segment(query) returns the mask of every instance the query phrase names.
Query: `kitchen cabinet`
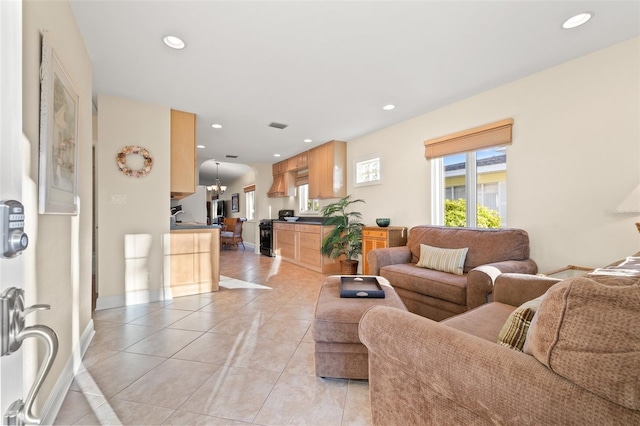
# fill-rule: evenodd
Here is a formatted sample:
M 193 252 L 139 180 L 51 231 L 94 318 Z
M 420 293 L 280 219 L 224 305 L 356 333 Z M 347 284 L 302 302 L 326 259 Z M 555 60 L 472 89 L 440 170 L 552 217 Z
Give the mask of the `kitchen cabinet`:
M 275 254 L 288 262 L 293 263 L 324 274 L 340 274 L 340 266 L 339 261 L 326 257 L 321 254 L 321 245 L 323 237 L 330 231 L 331 227 L 315 224 L 273 222 L 273 241 Z
M 171 230 L 169 234 L 165 234 L 164 245 L 163 243 L 164 259 L 163 265 L 164 271 L 165 287 L 171 290 L 172 297 L 176 297 L 211 292 L 219 290 L 220 228 L 215 228 L 201 229 Z
M 372 250 L 376 249 L 393 247 L 406 245 L 407 239 L 407 228 L 394 226 L 384 227 L 365 227 L 362 228 L 362 243 L 363 275 L 369 275 L 369 265 L 367 259 L 367 253 Z
M 346 142 L 338 141 L 331 141 L 308 151 L 309 187 L 309 198 L 314 199 L 339 198 L 346 196 Z
M 180 199 L 185 197 L 194 193 L 197 179 L 196 175 L 197 171 L 196 154 L 196 118 L 195 114 L 175 110 L 171 110 L 171 177 L 170 190 L 172 199 Z
M 306 151 L 295 156 L 288 159 L 287 162 L 288 166 L 286 171 L 295 172 L 309 168 L 308 167 L 308 152 Z

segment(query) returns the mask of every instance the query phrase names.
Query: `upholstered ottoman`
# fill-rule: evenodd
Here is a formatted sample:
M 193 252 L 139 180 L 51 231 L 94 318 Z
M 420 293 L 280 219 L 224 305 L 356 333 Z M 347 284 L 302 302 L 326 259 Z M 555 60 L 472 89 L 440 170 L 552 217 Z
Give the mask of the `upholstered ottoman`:
M 358 324 L 365 311 L 374 306 L 386 306 L 398 308 L 407 311 L 404 304 L 386 279 L 379 277 L 379 281 L 385 293 L 385 298 L 340 298 L 340 276 L 329 276 L 324 281 L 317 300 L 312 330 L 313 337 L 315 342 L 315 371 L 317 376 L 323 377 L 359 379 L 368 379 L 368 350 L 360 341 L 358 335 Z

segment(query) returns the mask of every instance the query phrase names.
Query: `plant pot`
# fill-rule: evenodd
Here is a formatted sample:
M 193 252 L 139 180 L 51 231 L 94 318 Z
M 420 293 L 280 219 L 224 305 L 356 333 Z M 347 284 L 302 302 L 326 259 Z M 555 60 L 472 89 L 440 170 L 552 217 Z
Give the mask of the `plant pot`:
M 359 261 L 357 260 L 340 260 L 340 265 L 341 275 L 357 275 L 357 270 Z

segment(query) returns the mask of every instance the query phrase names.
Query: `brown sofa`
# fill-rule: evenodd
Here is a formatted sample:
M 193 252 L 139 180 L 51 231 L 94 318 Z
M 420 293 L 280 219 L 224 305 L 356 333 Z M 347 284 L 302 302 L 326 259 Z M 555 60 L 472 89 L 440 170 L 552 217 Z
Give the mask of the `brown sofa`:
M 439 323 L 402 310 L 375 307 L 365 313 L 359 327 L 360 338 L 369 350 L 369 381 L 373 423 L 379 425 L 640 425 L 640 277 L 610 277 L 593 275 L 573 278 L 560 282 L 551 278 L 516 274 L 504 274 L 496 278 L 493 302 Z M 524 344 L 525 353 L 497 344 L 498 335 L 509 315 L 519 304 L 545 293 Z
M 371 275 L 381 275 L 389 281 L 403 301 L 410 312 L 438 321 L 459 314 L 488 302 L 495 277 L 504 272 L 532 274 L 537 273 L 537 264 L 529 258 L 529 239 L 526 231 L 518 229 L 490 229 L 458 228 L 422 225 L 411 228 L 406 246 L 372 250 L 367 255 Z M 417 267 L 421 244 L 447 249 L 468 248 L 464 268 L 464 274 L 460 275 Z

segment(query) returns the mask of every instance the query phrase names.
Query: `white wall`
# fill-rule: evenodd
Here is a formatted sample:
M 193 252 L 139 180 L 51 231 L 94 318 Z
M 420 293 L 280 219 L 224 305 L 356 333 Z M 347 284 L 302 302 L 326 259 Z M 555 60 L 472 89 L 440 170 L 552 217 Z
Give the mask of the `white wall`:
M 162 236 L 169 232 L 170 198 L 170 108 L 111 96 L 99 95 L 98 99 L 97 188 L 98 229 L 98 278 L 99 294 L 97 309 L 140 303 L 162 299 L 162 253 L 161 246 Z M 138 145 L 148 150 L 153 159 L 153 168 L 147 176 L 139 178 L 126 176 L 119 171 L 115 159 L 118 152 L 126 145 Z M 117 204 L 112 201 L 112 196 L 126 197 L 125 203 Z
M 196 193 L 178 200 L 170 200 L 170 206 L 182 205 L 182 209 L 185 213 L 177 215 L 176 220 L 184 222 L 190 222 L 207 223 L 207 217 L 206 205 L 207 199 L 207 191 L 205 186 L 196 186 Z M 169 211 L 167 214 L 167 220 L 169 220 Z
M 92 330 L 91 321 L 92 183 L 92 64 L 68 1 L 23 1 L 23 130 L 28 145 L 26 149 L 30 180 L 24 183 L 25 191 L 31 193 L 32 200 L 25 200 L 25 205 L 37 205 L 37 192 L 39 149 L 39 125 L 41 30 L 48 30 L 50 43 L 79 95 L 78 136 L 78 158 L 77 162 L 79 215 L 75 216 L 63 215 L 37 215 L 37 209 L 25 219 L 36 222 L 34 232 L 30 233 L 30 248 L 24 254 L 27 267 L 25 288 L 27 306 L 37 302 L 52 305 L 52 310 L 30 315 L 27 321 L 44 324 L 54 329 L 59 338 L 59 352 L 51 371 L 43 386 L 38 401 L 41 406 L 50 397 L 54 399 L 59 396 L 52 392 L 74 350 L 78 350 L 79 340 L 85 330 Z M 34 362 L 30 364 L 33 374 L 41 362 Z M 30 350 L 32 342 L 24 344 Z M 32 378 L 24 383 L 30 385 Z
M 514 118 L 513 144 L 507 148 L 508 226 L 528 230 L 531 242 L 531 256 L 543 271 L 567 265 L 601 266 L 640 250 L 640 237 L 633 224 L 640 220 L 640 47 L 638 37 L 555 67 L 349 142 L 348 147 L 348 192 L 368 202 L 362 209 L 365 223 L 373 224 L 376 217 L 391 217 L 393 225 L 410 227 L 431 222 L 430 162 L 425 160 L 423 141 L 510 117 Z M 383 185 L 353 188 L 351 176 L 353 158 L 375 153 L 382 153 Z

